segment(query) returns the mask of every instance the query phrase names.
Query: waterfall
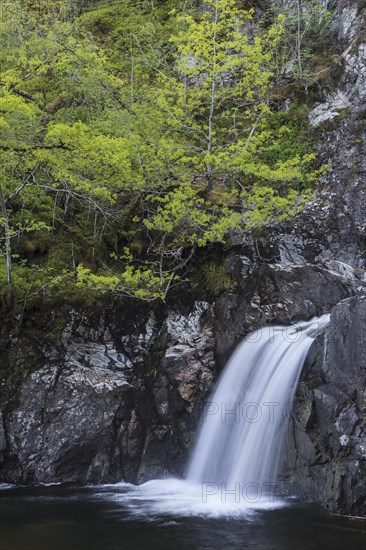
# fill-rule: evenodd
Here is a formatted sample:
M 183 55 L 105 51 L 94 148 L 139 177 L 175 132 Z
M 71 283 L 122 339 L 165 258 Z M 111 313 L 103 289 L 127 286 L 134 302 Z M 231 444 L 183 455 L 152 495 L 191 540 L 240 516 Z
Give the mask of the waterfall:
M 166 515 L 172 516 L 239 517 L 250 515 L 259 509 L 274 509 L 288 504 L 275 493 L 275 484 L 288 420 L 296 387 L 305 358 L 314 339 L 329 323 L 329 314 L 306 322 L 301 322 L 289 327 L 265 327 L 250 334 L 239 346 L 226 366 L 211 397 L 204 406 L 200 430 L 185 479 L 166 479 L 152 480 L 138 486 L 123 483 L 117 484 L 118 498 L 125 495 L 122 500 L 131 515 L 149 520 Z M 106 485 L 104 497 L 116 500 L 116 485 L 110 490 Z
M 289 327 L 271 326 L 263 328 L 252 333 L 241 343 L 227 364 L 218 382 L 215 390 L 204 407 L 199 434 L 188 469 L 187 480 L 196 483 L 225 483 L 228 488 L 237 485 L 257 485 L 264 491 L 267 484 L 273 484 L 277 476 L 287 423 L 300 373 L 309 349 L 314 339 L 325 327 L 329 322 L 329 314 L 306 322 L 300 322 Z

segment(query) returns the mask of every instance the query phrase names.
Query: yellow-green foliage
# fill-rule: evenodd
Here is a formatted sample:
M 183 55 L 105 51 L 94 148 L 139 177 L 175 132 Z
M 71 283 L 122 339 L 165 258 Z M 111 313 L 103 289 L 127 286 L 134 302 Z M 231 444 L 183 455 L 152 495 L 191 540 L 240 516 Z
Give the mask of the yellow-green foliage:
M 248 229 L 295 215 L 309 195 L 308 188 L 319 175 L 314 169 L 314 154 L 302 144 L 301 132 L 271 110 L 269 98 L 274 76 L 273 57 L 284 36 L 284 19 L 279 15 L 263 32 L 254 22 L 254 11 L 242 8 L 236 0 L 206 0 L 204 10 L 172 0 L 158 7 L 141 0 L 126 0 L 115 7 L 105 7 L 75 17 L 75 9 L 61 10 L 61 3 L 41 1 L 36 11 L 30 2 L 14 4 L 4 12 L 0 27 L 0 196 L 3 237 L 10 239 L 14 286 L 18 300 L 37 292 L 62 291 L 68 286 L 96 293 L 116 292 L 147 300 L 166 297 L 167 290 L 179 281 L 180 274 L 198 248 L 225 241 L 231 228 Z M 1 248 L 1 270 L 5 269 L 5 247 Z

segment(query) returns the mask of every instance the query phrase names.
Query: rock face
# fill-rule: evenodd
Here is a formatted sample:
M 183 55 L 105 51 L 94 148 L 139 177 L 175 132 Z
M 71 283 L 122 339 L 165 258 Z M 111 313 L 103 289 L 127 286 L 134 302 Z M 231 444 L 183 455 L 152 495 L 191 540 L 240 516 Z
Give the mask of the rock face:
M 233 349 L 243 338 L 249 332 L 266 324 L 288 324 L 330 312 L 331 308 L 341 300 L 355 292 L 360 282 L 352 269 L 338 262 L 332 262 L 328 265 L 301 265 L 261 264 L 245 279 L 241 279 L 237 292 L 232 292 L 221 296 L 218 300 L 216 306 L 216 331 L 218 359 L 223 366 Z
M 274 228 L 271 235 L 272 253 L 280 256 L 280 261 L 317 263 L 329 260 L 337 260 L 356 267 L 366 268 L 366 66 L 366 15 L 364 2 L 356 0 L 330 1 L 320 2 L 332 12 L 331 30 L 332 45 L 329 65 L 333 78 L 332 91 L 322 91 L 320 101 L 309 111 L 309 120 L 318 139 L 318 153 L 324 164 L 330 167 L 322 182 L 322 191 L 303 213 L 289 223 Z M 284 0 L 276 0 L 279 4 Z
M 286 324 L 326 313 L 342 299 L 355 293 L 361 283 L 354 270 L 341 264 L 326 265 L 288 266 L 261 264 L 244 278 L 239 272 L 237 289 L 221 296 L 217 303 L 195 302 L 189 306 L 171 306 L 155 313 L 146 308 L 133 315 L 122 306 L 107 308 L 99 314 L 71 311 L 64 320 L 54 313 L 37 328 L 37 344 L 25 330 L 14 345 L 18 367 L 24 370 L 32 356 L 35 365 L 12 392 L 4 392 L 18 397 L 11 401 L 5 399 L 2 405 L 4 425 L 3 435 L 0 439 L 3 460 L 1 476 L 3 480 L 17 483 L 62 482 L 109 482 L 124 479 L 133 483 L 167 475 L 183 475 L 196 430 L 202 402 L 211 391 L 218 372 L 238 342 L 250 331 L 265 324 L 276 322 Z M 55 338 L 55 326 L 60 332 Z
M 166 317 L 159 331 L 153 351 L 153 368 L 152 377 L 145 383 L 148 390 L 148 422 L 137 480 L 142 482 L 155 477 L 161 477 L 167 474 L 181 475 L 185 468 L 200 413 L 201 403 L 213 387 L 214 349 L 212 308 L 207 302 L 196 302 L 190 311 L 183 313 L 177 309 L 168 309 Z
M 8 416 L 7 427 L 10 456 L 17 456 L 17 467 L 9 472 L 8 480 L 17 482 L 21 480 L 25 483 L 62 481 L 66 482 L 99 480 L 108 477 L 112 466 L 121 470 L 122 462 L 119 458 L 119 447 L 116 443 L 118 425 L 131 418 L 131 408 L 127 404 L 131 394 L 131 387 L 122 373 L 112 373 L 96 367 L 85 367 L 77 363 L 66 362 L 60 369 L 55 366 L 42 368 L 31 374 L 22 385 L 19 397 L 19 407 Z
M 365 362 L 366 306 L 364 297 L 356 297 L 341 302 L 332 310 L 331 323 L 323 338 L 319 338 L 313 346 L 303 372 L 289 434 L 286 479 L 299 494 L 317 502 L 333 512 L 360 515 L 366 515 L 366 492 L 365 447 L 366 419 L 365 413 L 366 377 Z M 323 138 L 318 147 L 324 162 L 330 161 L 331 167 L 325 179 L 328 188 L 320 199 L 298 221 L 295 227 L 284 227 L 275 238 L 282 261 L 287 260 L 291 262 L 338 260 L 364 269 L 366 260 L 366 79 L 366 63 L 365 11 L 363 2 L 351 1 L 331 2 L 326 5 L 333 10 L 333 40 L 340 56 L 335 58 L 341 67 L 336 87 L 309 114 L 309 120 Z
M 366 515 L 366 326 L 366 295 L 341 301 L 332 311 L 330 325 L 323 336 L 314 343 L 303 371 L 295 406 L 294 415 L 290 423 L 287 447 L 287 482 L 302 496 L 317 502 L 332 512 L 360 515 Z
M 3 391 L 4 424 L 0 417 L 0 456 L 3 460 L 0 477 L 14 483 L 83 482 L 103 482 L 125 480 L 135 482 L 182 472 L 200 412 L 200 404 L 213 385 L 214 345 L 212 325 L 212 308 L 207 302 L 196 302 L 190 311 L 167 310 L 164 317 L 157 321 L 151 311 L 142 311 L 132 319 L 128 312 L 123 314 L 118 307 L 99 314 L 70 312 L 66 320 L 53 314 L 39 326 L 37 343 L 26 334 L 20 336 L 13 349 L 18 350 L 16 362 L 19 369 L 29 368 L 30 357 L 36 364 L 17 387 Z M 64 326 L 55 341 L 48 343 L 52 331 L 63 321 Z M 16 402 L 8 400 L 16 394 Z

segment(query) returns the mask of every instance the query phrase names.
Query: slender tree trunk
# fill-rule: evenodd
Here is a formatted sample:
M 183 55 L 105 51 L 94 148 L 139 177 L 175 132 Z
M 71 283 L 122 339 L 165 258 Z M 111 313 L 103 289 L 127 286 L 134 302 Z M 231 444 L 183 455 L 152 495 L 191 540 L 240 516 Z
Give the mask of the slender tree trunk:
M 297 36 L 296 40 L 297 44 L 296 46 L 297 52 L 297 57 L 299 76 L 300 80 L 302 77 L 302 70 L 301 49 L 301 44 L 302 40 L 301 33 L 301 25 L 302 11 L 301 0 L 297 0 Z
M 8 214 L 6 208 L 3 192 L 0 186 L 0 210 L 3 221 L 5 244 L 6 272 L 6 290 L 5 297 L 6 305 L 9 310 L 12 308 L 13 298 L 12 271 L 11 243 L 10 231 Z
M 208 125 L 208 132 L 207 151 L 210 156 L 212 149 L 213 127 L 214 116 L 216 95 L 216 60 L 217 56 L 216 47 L 216 42 L 217 32 L 215 27 L 213 38 L 213 66 L 212 79 L 211 92 L 210 105 Z M 208 163 L 206 168 L 209 181 L 209 188 L 211 185 L 210 179 L 211 177 L 212 167 L 210 163 Z M 219 17 L 219 11 L 216 7 L 214 22 L 216 27 Z

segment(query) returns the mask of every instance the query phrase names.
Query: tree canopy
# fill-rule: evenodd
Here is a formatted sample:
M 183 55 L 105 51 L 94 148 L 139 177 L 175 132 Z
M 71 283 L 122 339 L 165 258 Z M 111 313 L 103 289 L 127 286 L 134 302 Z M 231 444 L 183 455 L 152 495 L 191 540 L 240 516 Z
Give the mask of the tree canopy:
M 0 275 L 3 292 L 9 307 L 39 293 L 76 291 L 115 292 L 147 300 L 164 299 L 172 286 L 179 283 L 185 267 L 198 250 L 210 244 L 225 243 L 232 228 L 244 231 L 293 216 L 303 205 L 319 172 L 314 167 L 315 155 L 301 137 L 303 129 L 284 115 L 271 98 L 276 77 L 274 59 L 283 40 L 284 17 L 277 13 L 267 25 L 259 26 L 252 10 L 243 8 L 236 0 L 206 0 L 202 7 L 170 1 L 155 7 L 141 0 L 126 0 L 116 5 L 79 13 L 71 3 L 67 11 L 57 2 L 39 2 L 37 10 L 32 2 L 16 2 L 3 9 L 0 31 L 0 216 L 1 238 Z

